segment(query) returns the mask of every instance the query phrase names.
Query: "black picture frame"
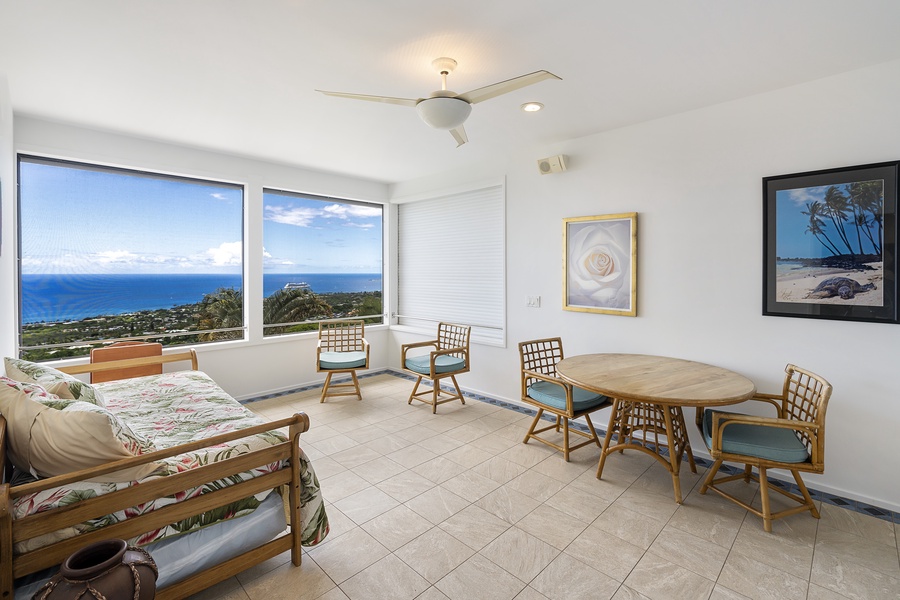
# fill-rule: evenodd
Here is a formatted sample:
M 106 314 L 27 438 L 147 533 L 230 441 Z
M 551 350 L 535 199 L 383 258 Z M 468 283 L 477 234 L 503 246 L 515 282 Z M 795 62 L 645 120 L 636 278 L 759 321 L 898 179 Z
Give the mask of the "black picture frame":
M 898 323 L 897 296 L 897 214 L 899 161 L 894 161 L 763 178 L 763 315 L 888 323 Z

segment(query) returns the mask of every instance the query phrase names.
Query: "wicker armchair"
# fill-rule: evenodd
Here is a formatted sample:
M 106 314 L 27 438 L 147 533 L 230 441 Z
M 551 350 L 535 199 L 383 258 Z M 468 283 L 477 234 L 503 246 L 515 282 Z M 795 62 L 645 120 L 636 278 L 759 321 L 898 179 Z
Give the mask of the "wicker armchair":
M 773 520 L 808 510 L 817 519 L 820 515 L 800 476 L 800 472 L 824 473 L 825 414 L 833 386 L 818 375 L 789 364 L 781 395 L 759 394 L 751 399 L 771 403 L 776 409 L 778 417 L 770 418 L 707 410 L 703 413 L 701 426 L 704 438 L 714 461 L 700 490 L 701 495 L 709 488 L 762 518 L 765 531 L 771 533 Z M 758 481 L 760 485 L 761 511 L 736 498 L 718 485 L 738 479 Z M 771 467 L 791 471 L 802 497 L 782 488 L 769 486 L 766 473 Z M 769 495 L 771 489 L 800 504 L 776 513 L 772 514 Z M 714 478 L 724 461 L 743 463 L 745 467 L 741 474 Z M 751 473 L 754 466 L 758 468 L 758 476 Z
M 364 320 L 342 320 L 339 321 L 320 322 L 316 361 L 317 371 L 327 373 L 320 400 L 323 403 L 327 397 L 338 396 L 356 396 L 358 400 L 362 400 L 356 370 L 369 368 L 369 345 L 364 336 Z M 332 384 L 332 376 L 341 373 L 350 374 L 351 380 Z
M 465 404 L 464 398 L 456 380 L 456 375 L 470 371 L 469 342 L 472 327 L 441 322 L 438 327 L 437 339 L 410 344 L 403 344 L 402 349 L 402 360 L 403 370 L 417 377 L 415 385 L 409 397 L 408 404 L 415 400 L 430 404 L 434 415 L 439 404 L 457 400 Z M 449 377 L 453 383 L 455 394 L 449 394 L 441 390 L 440 380 Z M 408 357 L 408 351 L 426 347 L 434 348 L 429 354 Z M 419 385 L 425 377 L 432 382 L 432 390 L 418 391 Z
M 610 399 L 605 396 L 576 387 L 556 377 L 556 365 L 564 358 L 561 337 L 520 342 L 519 347 L 521 366 L 521 397 L 524 402 L 538 408 L 537 413 L 523 441 L 526 445 L 531 438 L 562 452 L 567 463 L 571 451 L 593 443 L 599 448 L 601 444 L 590 418 L 590 413 L 611 405 Z M 561 428 L 564 442 L 560 445 L 537 435 L 552 429 L 558 434 Z M 588 429 L 588 433 L 569 427 L 570 421 L 584 416 Z M 555 423 L 536 430 L 545 411 L 556 416 Z M 588 439 L 576 445 L 570 445 L 570 432 Z

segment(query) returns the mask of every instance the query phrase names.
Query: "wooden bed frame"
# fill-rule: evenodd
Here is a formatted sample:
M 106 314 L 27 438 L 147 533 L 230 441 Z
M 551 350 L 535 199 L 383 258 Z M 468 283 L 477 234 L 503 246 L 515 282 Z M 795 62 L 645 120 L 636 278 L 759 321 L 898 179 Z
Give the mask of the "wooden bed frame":
M 289 530 L 271 541 L 157 591 L 156 600 L 177 600 L 191 595 L 288 550 L 294 565 L 301 565 L 301 529 L 300 508 L 299 435 L 310 428 L 307 414 L 299 413 L 291 417 L 75 472 L 12 487 L 5 476 L 0 484 L 0 600 L 13 599 L 15 579 L 62 563 L 68 556 L 89 543 L 111 538 L 128 539 L 247 497 L 262 491 L 284 485 L 288 488 L 287 507 Z M 19 519 L 12 519 L 12 501 L 18 497 L 214 445 L 283 427 L 289 430 L 288 441 L 211 464 Z M 289 460 L 289 467 L 143 514 L 98 530 L 82 534 L 17 556 L 13 554 L 13 544 L 184 490 L 281 460 Z M 66 367 L 59 370 L 72 374 L 191 360 L 193 370 L 197 370 L 197 354 L 192 350 L 179 353 Z M 8 466 L 6 450 L 6 420 L 0 415 L 0 465 Z

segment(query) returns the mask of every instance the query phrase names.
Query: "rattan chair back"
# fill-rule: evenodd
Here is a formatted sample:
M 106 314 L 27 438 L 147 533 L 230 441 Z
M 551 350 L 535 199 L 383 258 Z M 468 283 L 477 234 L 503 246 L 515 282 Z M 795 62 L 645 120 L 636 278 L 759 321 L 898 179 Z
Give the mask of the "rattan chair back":
M 320 345 L 323 351 L 334 352 L 364 351 L 364 320 L 340 320 L 340 321 L 319 322 L 319 335 Z

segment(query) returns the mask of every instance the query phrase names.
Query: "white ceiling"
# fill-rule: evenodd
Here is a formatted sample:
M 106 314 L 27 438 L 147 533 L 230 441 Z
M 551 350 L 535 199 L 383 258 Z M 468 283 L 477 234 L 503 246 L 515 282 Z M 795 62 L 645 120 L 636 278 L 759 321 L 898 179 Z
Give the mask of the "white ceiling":
M 8 79 L 15 113 L 213 150 L 389 182 L 403 181 L 470 165 L 525 148 L 538 152 L 566 140 L 768 91 L 900 58 L 900 0 L 456 0 L 447 3 L 424 0 L 42 0 L 0 0 L 0 70 Z M 476 105 L 465 126 L 471 142 L 457 149 L 449 133 L 426 127 L 412 108 L 327 97 L 314 89 L 418 98 L 440 88 L 440 80 L 429 63 L 440 55 L 455 58 L 460 64 L 449 80 L 450 89 L 462 92 L 544 68 L 563 79 L 543 82 Z M 544 112 L 523 114 L 519 104 L 533 100 L 546 104 Z

